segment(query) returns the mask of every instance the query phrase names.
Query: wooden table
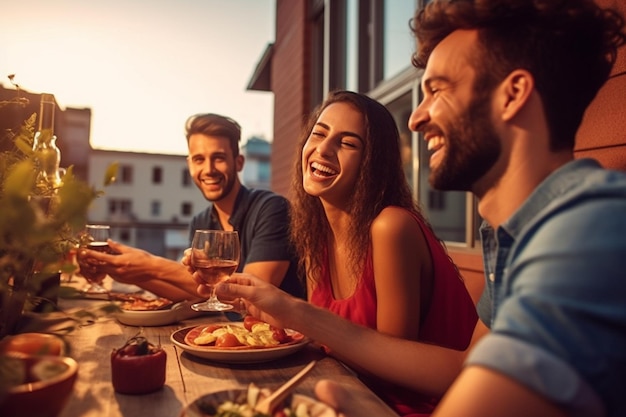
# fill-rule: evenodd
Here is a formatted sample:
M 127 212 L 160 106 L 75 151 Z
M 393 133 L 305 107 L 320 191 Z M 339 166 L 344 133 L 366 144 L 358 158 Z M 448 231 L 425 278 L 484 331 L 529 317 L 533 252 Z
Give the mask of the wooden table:
M 79 364 L 79 373 L 73 394 L 60 417 L 96 416 L 101 417 L 135 416 L 168 417 L 177 417 L 183 408 L 202 395 L 232 388 L 246 388 L 251 381 L 259 386 L 273 389 L 287 380 L 314 358 L 319 362 L 295 391 L 314 398 L 313 389 L 318 380 L 328 378 L 346 384 L 365 401 L 380 404 L 380 400 L 349 370 L 336 360 L 323 354 L 311 345 L 291 355 L 271 362 L 255 364 L 222 364 L 193 356 L 179 348 L 170 341 L 170 335 L 178 329 L 192 325 L 226 320 L 222 313 L 209 313 L 209 315 L 200 316 L 171 325 L 156 327 L 142 327 L 144 335 L 152 342 L 161 344 L 167 354 L 166 382 L 164 388 L 154 393 L 143 395 L 123 395 L 114 392 L 111 381 L 110 355 L 112 350 L 120 347 L 141 328 L 121 324 L 114 318 L 109 316 L 101 317 L 93 324 L 82 327 L 65 336 L 72 347 L 70 354 Z M 69 310 L 103 302 L 91 300 L 59 300 L 59 307 Z

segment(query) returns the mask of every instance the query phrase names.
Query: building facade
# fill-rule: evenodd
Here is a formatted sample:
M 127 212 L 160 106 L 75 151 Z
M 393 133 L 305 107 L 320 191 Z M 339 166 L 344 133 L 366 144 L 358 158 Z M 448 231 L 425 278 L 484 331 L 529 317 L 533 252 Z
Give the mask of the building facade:
M 72 166 L 75 175 L 103 193 L 95 200 L 88 214 L 90 223 L 111 224 L 112 239 L 176 261 L 189 245 L 188 226 L 192 217 L 207 207 L 207 202 L 193 182 L 188 172 L 186 156 L 92 149 L 90 142 L 91 110 L 87 108 L 61 108 L 58 104 L 55 113 L 55 133 L 61 154 L 61 166 L 66 168 Z M 240 175 L 241 182 L 251 188 L 270 189 L 270 166 L 271 144 L 263 138 L 251 137 L 241 148 L 245 159 L 244 168 Z M 21 105 L 6 105 L 0 113 L 0 129 L 15 132 L 30 115 L 39 112 L 40 95 L 21 90 L 18 96 L 24 99 Z M 108 186 L 104 185 L 105 172 L 111 164 L 117 164 L 117 174 L 115 182 Z M 17 90 L 4 88 L 0 83 L 0 101 L 6 103 L 16 98 Z M 0 142 L 0 151 L 12 148 L 11 141 Z
M 481 220 L 477 212 L 475 199 L 470 193 L 434 191 L 428 185 L 428 154 L 419 134 L 409 131 L 407 124 L 410 113 L 420 101 L 420 72 L 409 64 L 415 45 L 409 27 L 409 21 L 415 10 L 427 1 L 421 0 L 276 0 L 276 26 L 275 41 L 267 47 L 249 83 L 248 89 L 274 92 L 274 125 L 271 184 L 274 191 L 289 196 L 290 171 L 297 153 L 295 144 L 304 119 L 330 90 L 346 89 L 365 93 L 386 105 L 395 117 L 400 132 L 405 158 L 405 171 L 418 201 L 438 235 L 445 240 L 450 254 L 459 267 L 474 298 L 480 293 L 483 283 L 483 269 L 477 233 Z M 626 84 L 626 50 L 622 47 L 612 77 L 589 108 L 577 137 L 576 155 L 594 157 L 606 166 L 626 170 Z M 616 6 L 626 13 L 625 2 L 597 0 L 598 4 Z
M 187 166 L 186 156 L 113 151 L 96 149 L 91 151 L 89 158 L 89 183 L 98 189 L 103 189 L 103 181 L 107 167 L 117 163 L 117 174 L 115 182 L 104 189 L 104 194 L 95 201 L 89 213 L 89 222 L 111 224 L 112 238 L 125 244 L 146 250 L 154 254 L 177 260 L 188 246 L 188 225 L 193 215 L 205 208 L 207 203 L 191 179 Z
M 240 175 L 241 181 L 249 188 L 264 189 L 269 190 L 271 187 L 271 151 L 272 147 L 271 143 L 264 139 L 256 137 L 250 137 L 242 147 L 241 152 L 245 159 L 243 169 Z
M 91 185 L 104 191 L 103 195 L 96 200 L 89 212 L 89 221 L 95 223 L 105 223 L 111 225 L 112 238 L 125 244 L 146 250 L 153 254 L 176 260 L 182 258 L 183 251 L 189 247 L 189 235 L 188 226 L 193 216 L 206 208 L 208 203 L 191 179 L 188 169 L 186 156 L 178 155 L 126 152 L 94 149 L 90 151 L 88 158 L 89 162 L 88 179 Z M 241 182 L 248 187 L 270 189 L 270 162 L 271 144 L 264 139 L 252 137 L 242 147 L 242 153 L 245 157 L 244 169 L 240 174 Z M 117 175 L 114 183 L 105 188 L 103 182 L 106 170 L 112 164 L 117 164 Z

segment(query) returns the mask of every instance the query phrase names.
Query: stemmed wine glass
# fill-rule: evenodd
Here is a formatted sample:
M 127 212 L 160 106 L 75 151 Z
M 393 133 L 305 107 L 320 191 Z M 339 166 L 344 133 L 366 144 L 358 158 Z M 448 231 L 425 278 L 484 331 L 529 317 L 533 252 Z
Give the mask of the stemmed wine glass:
M 229 278 L 231 274 L 235 271 L 239 263 L 240 253 L 240 245 L 237 231 L 205 230 L 196 230 L 192 242 L 190 261 L 191 266 L 196 269 L 197 274 L 209 288 L 211 292 L 210 298 L 204 302 L 194 304 L 190 307 L 197 311 L 223 311 L 233 309 L 232 305 L 227 304 L 220 302 L 215 294 L 215 288 L 217 284 Z
M 84 293 L 99 294 L 108 293 L 108 290 L 102 286 L 103 281 L 106 276 L 105 272 L 101 270 L 99 261 L 82 256 L 80 248 L 85 248 L 101 252 L 108 253 L 112 252 L 108 245 L 107 241 L 110 236 L 110 225 L 87 225 L 81 237 L 79 248 L 76 255 L 80 270 L 80 274 L 85 278 L 88 284 L 83 290 Z

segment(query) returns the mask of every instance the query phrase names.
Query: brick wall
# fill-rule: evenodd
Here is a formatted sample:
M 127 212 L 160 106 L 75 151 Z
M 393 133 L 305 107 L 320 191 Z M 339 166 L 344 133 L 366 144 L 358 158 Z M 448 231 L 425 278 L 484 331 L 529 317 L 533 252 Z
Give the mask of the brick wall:
M 271 83 L 275 98 L 274 123 L 274 134 L 272 156 L 272 178 L 271 189 L 275 192 L 288 196 L 296 152 L 297 139 L 301 128 L 303 119 L 309 112 L 309 85 L 308 38 L 306 24 L 306 13 L 307 7 L 305 1 L 277 0 L 276 5 L 276 40 L 273 53 Z

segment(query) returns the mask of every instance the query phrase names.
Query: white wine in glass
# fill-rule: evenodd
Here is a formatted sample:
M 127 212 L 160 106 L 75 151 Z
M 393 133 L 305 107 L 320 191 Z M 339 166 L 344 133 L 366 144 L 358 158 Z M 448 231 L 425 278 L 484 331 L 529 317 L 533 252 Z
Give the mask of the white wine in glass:
M 231 274 L 235 272 L 239 263 L 240 253 L 240 245 L 237 231 L 205 230 L 196 230 L 192 241 L 191 254 L 191 264 L 200 278 L 209 288 L 211 292 L 210 298 L 204 302 L 194 304 L 190 307 L 197 311 L 223 311 L 233 309 L 232 305 L 220 302 L 215 294 L 215 288 L 217 284 L 229 278 Z

